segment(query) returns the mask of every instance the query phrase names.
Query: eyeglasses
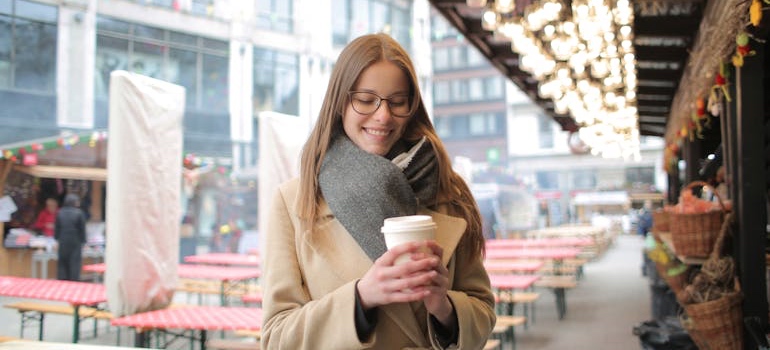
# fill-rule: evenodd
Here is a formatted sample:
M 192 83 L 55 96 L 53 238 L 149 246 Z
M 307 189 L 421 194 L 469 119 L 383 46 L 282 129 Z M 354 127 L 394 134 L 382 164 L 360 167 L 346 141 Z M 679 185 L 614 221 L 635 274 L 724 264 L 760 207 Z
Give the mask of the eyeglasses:
M 359 114 L 368 115 L 374 114 L 379 108 L 383 101 L 387 101 L 390 112 L 394 117 L 405 118 L 410 117 L 413 113 L 413 107 L 410 102 L 409 94 L 399 94 L 384 98 L 376 94 L 371 92 L 353 91 L 349 91 L 348 94 L 350 98 L 353 109 Z

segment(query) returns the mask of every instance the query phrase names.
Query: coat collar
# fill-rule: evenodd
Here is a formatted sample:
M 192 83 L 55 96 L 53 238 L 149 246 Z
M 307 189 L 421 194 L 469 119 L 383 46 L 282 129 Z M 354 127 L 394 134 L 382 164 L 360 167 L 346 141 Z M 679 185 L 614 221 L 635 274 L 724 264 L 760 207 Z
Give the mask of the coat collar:
M 327 204 L 322 201 L 319 213 L 319 224 L 314 228 L 314 232 L 304 235 L 305 243 L 320 257 L 324 260 L 330 271 L 334 272 L 338 279 L 339 285 L 361 278 L 372 266 L 373 262 L 339 222 L 334 218 Z M 436 235 L 436 241 L 443 249 L 444 253 L 442 259 L 443 264 L 447 267 L 467 226 L 466 220 L 429 210 L 423 208 L 418 214 L 431 215 L 437 226 Z M 420 328 L 418 322 L 425 322 L 415 318 L 414 313 L 408 303 L 400 303 L 385 306 L 380 308 L 387 317 L 392 318 L 415 343 L 424 346 L 428 346 Z

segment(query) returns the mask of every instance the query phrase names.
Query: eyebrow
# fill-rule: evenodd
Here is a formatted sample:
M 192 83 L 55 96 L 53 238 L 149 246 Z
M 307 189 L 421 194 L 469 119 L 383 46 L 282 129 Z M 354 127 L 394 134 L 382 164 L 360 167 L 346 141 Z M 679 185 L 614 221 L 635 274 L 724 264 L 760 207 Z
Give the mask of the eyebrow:
M 381 95 L 380 94 L 372 89 L 360 88 L 358 89 L 353 89 L 350 91 L 363 92 L 367 92 L 372 93 L 377 95 Z M 397 91 L 397 92 L 387 95 L 382 95 L 382 96 L 387 98 L 387 97 L 403 95 L 407 95 L 410 93 L 407 91 Z

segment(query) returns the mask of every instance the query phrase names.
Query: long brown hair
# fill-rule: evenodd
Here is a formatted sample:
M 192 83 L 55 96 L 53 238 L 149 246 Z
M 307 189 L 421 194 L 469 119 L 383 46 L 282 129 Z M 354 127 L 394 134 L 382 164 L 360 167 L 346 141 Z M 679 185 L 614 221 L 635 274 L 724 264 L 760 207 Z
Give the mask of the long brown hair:
M 390 36 L 381 33 L 361 36 L 352 41 L 341 53 L 333 69 L 318 119 L 302 151 L 300 167 L 300 183 L 298 203 L 298 214 L 304 226 L 309 229 L 318 218 L 319 204 L 322 198 L 318 182 L 318 178 L 322 162 L 329 147 L 333 135 L 337 132 L 342 132 L 342 116 L 348 102 L 347 92 L 353 88 L 362 72 L 372 64 L 385 59 L 399 66 L 409 80 L 412 103 L 416 103 L 417 107 L 410 119 L 402 139 L 411 143 L 425 136 L 435 151 L 439 172 L 437 201 L 432 207 L 447 205 L 449 214 L 465 218 L 468 224 L 462 244 L 469 247 L 468 253 L 474 258 L 479 257 L 484 252 L 484 240 L 481 229 L 481 221 L 478 208 L 469 188 L 462 178 L 452 170 L 450 159 L 431 122 L 421 97 L 416 75 L 411 59 L 403 48 Z

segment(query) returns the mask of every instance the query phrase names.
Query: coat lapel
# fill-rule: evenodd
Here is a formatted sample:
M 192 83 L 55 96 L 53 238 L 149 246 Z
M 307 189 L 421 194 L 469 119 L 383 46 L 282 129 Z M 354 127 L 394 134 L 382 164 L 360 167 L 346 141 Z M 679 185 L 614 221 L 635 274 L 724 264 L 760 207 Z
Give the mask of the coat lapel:
M 325 263 L 328 268 L 338 279 L 337 283 L 331 283 L 339 286 L 353 280 L 361 278 L 372 266 L 373 262 L 339 222 L 335 218 L 324 201 L 319 212 L 322 224 L 316 226 L 313 233 L 304 235 L 304 241 Z M 453 217 L 429 210 L 421 210 L 419 214 L 431 215 L 437 226 L 436 241 L 444 250 L 442 261 L 446 267 L 457 245 L 465 230 L 466 224 L 465 220 Z M 399 303 L 380 307 L 383 314 L 394 321 L 411 340 L 420 346 L 430 346 L 418 323 L 426 320 L 417 320 L 411 307 L 408 303 Z

